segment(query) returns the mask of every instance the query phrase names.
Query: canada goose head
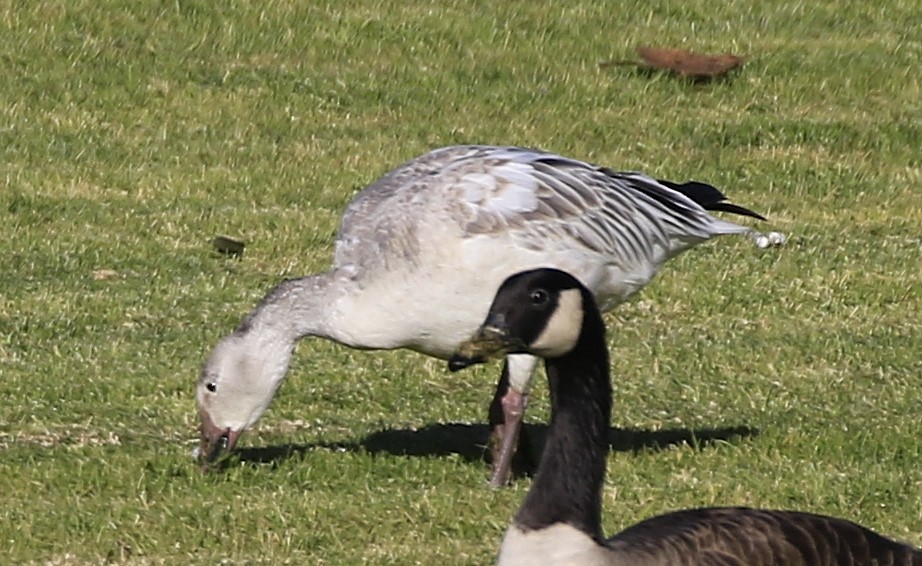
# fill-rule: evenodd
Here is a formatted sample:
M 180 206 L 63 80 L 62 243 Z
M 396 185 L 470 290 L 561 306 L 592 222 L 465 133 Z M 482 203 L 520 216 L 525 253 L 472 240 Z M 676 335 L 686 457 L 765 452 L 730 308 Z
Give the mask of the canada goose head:
M 567 273 L 556 269 L 543 268 L 519 273 L 506 279 L 497 292 L 484 322 L 471 338 L 461 344 L 449 362 L 449 369 L 456 371 L 477 363 L 483 363 L 496 356 L 513 353 L 526 353 L 550 359 L 560 357 L 570 352 L 578 343 L 582 329 L 587 301 L 593 300 L 575 278 Z
M 241 434 L 256 423 L 268 407 L 283 379 L 291 356 L 291 348 L 283 341 L 273 339 L 272 335 L 264 332 L 238 330 L 222 339 L 213 349 L 203 368 L 196 390 L 196 398 L 199 412 L 201 441 L 196 455 L 203 464 L 211 463 L 225 450 L 230 451 L 235 445 Z

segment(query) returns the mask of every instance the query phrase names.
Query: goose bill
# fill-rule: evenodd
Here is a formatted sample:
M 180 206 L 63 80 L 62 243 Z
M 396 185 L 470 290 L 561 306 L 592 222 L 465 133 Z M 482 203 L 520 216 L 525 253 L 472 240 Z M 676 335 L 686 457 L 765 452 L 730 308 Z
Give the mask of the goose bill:
M 229 428 L 221 428 L 216 426 L 208 415 L 204 411 L 201 415 L 201 425 L 200 427 L 201 439 L 197 455 L 200 462 L 204 467 L 216 461 L 224 452 L 230 452 L 234 447 L 242 431 L 235 431 Z
M 497 356 L 504 354 L 523 350 L 524 346 L 520 341 L 509 335 L 507 329 L 496 325 L 486 323 L 480 327 L 472 337 L 459 345 L 449 362 L 449 369 L 454 372 L 479 363 L 484 363 Z

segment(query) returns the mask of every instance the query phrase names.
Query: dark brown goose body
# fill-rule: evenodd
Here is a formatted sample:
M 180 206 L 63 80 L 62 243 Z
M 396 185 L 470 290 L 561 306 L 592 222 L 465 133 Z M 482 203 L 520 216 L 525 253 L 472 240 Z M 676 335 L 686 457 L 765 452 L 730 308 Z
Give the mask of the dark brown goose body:
M 757 566 L 826 566 L 867 565 L 922 566 L 922 552 L 889 539 L 855 523 L 838 518 L 792 511 L 780 511 L 734 507 L 685 510 L 653 517 L 628 528 L 606 542 L 606 546 L 615 554 L 632 557 L 633 564 Z
M 682 510 L 647 519 L 604 541 L 601 530 L 601 494 L 608 452 L 607 432 L 611 421 L 612 395 L 604 324 L 590 292 L 570 275 L 550 268 L 524 272 L 507 279 L 498 292 L 479 332 L 460 347 L 449 365 L 455 371 L 499 353 L 524 352 L 545 357 L 551 397 L 551 420 L 547 441 L 534 482 L 503 540 L 497 564 L 509 566 L 571 565 L 616 566 L 705 565 L 722 566 L 922 566 L 922 551 L 884 537 L 857 524 L 842 519 L 799 512 L 729 507 Z

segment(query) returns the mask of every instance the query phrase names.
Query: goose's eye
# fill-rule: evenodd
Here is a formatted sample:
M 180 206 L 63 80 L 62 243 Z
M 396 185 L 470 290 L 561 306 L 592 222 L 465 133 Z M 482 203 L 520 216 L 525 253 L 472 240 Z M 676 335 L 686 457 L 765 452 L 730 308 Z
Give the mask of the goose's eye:
M 210 392 L 214 393 L 217 389 L 217 385 L 213 382 L 208 382 L 205 387 Z
M 530 299 L 533 305 L 542 305 L 546 303 L 548 299 L 548 295 L 546 291 L 540 289 L 532 292 Z

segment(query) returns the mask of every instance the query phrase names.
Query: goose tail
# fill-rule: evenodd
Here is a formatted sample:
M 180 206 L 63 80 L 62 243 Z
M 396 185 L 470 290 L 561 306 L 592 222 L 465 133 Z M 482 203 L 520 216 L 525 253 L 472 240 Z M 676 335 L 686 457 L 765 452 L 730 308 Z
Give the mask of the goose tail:
M 765 217 L 758 213 L 744 207 L 727 202 L 727 197 L 716 188 L 710 185 L 701 182 L 693 181 L 682 183 L 678 183 L 666 180 L 658 180 L 659 183 L 673 190 L 682 194 L 706 210 L 725 212 L 753 218 L 763 221 L 768 221 Z

